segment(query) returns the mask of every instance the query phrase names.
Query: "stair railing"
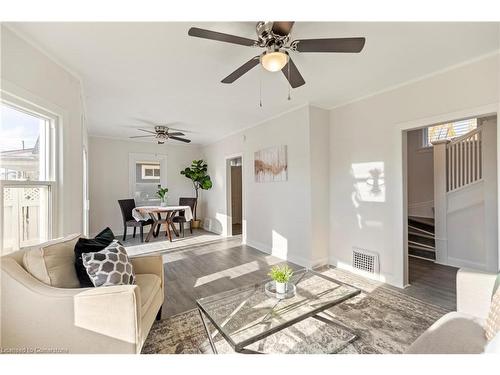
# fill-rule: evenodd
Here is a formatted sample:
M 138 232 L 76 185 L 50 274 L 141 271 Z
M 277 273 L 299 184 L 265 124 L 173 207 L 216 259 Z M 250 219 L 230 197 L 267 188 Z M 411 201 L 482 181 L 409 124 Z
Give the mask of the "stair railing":
M 458 137 L 446 145 L 446 175 L 447 179 L 446 183 L 447 193 L 456 190 L 465 186 L 482 180 L 483 174 L 482 126 L 460 137 Z

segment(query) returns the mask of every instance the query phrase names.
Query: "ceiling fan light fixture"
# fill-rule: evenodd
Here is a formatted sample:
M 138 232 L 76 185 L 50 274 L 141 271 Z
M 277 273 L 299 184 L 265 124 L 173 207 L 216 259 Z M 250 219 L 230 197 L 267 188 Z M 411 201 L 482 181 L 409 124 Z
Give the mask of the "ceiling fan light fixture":
M 268 51 L 261 55 L 261 64 L 267 71 L 274 72 L 280 71 L 288 62 L 288 55 L 285 53 L 278 50 Z

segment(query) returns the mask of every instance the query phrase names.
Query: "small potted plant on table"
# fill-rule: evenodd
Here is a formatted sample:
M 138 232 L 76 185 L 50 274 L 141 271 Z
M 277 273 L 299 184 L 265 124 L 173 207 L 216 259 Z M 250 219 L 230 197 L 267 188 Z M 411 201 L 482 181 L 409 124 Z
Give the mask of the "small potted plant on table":
M 289 284 L 289 281 L 293 274 L 293 270 L 289 266 L 285 264 L 286 265 L 281 265 L 273 266 L 270 271 L 268 275 L 275 281 L 276 287 L 276 293 L 283 294 L 287 292 Z
M 167 205 L 167 196 L 168 188 L 159 186 L 159 190 L 157 191 L 157 195 L 160 199 L 161 200 L 160 204 L 162 207 Z

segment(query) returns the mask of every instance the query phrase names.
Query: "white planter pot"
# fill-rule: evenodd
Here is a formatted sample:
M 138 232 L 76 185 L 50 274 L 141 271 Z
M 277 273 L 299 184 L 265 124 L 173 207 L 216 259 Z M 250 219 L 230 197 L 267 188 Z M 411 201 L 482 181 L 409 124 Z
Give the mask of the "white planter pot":
M 160 206 L 163 207 L 167 206 L 167 202 L 166 201 L 162 201 L 161 203 L 160 201 Z
M 281 294 L 285 294 L 288 288 L 288 283 L 285 283 L 275 282 L 276 286 L 276 293 Z

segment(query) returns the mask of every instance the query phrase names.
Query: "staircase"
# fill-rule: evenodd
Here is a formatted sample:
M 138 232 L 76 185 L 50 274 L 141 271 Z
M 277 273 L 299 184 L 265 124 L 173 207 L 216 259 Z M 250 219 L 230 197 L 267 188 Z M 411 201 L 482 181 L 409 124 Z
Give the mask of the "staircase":
M 435 241 L 435 227 L 433 218 L 426 218 L 410 216 L 408 218 L 408 248 L 409 256 L 427 260 L 434 262 L 436 260 Z

